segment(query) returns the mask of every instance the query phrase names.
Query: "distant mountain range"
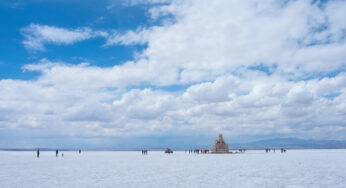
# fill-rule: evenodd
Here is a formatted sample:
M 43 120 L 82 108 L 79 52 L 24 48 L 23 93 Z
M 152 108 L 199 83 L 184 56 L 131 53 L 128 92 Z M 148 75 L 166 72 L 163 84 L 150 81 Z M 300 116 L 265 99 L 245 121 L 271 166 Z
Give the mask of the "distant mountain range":
M 229 147 L 234 149 L 239 148 L 258 149 L 271 148 L 275 147 L 278 148 L 285 147 L 283 148 L 307 149 L 311 148 L 320 149 L 346 148 L 346 140 L 341 141 L 335 140 L 312 140 L 310 139 L 308 140 L 296 138 L 275 138 L 273 139 L 269 139 L 246 143 L 234 143 L 229 144 Z
M 174 150 L 184 150 L 202 148 L 207 148 L 211 149 L 213 143 L 215 139 L 214 137 L 200 137 L 196 136 L 194 137 L 161 137 L 157 138 L 134 139 L 128 138 L 124 141 L 113 141 L 113 143 L 120 143 L 117 145 L 106 147 L 85 146 L 83 147 L 60 147 L 59 150 L 76 150 L 81 148 L 83 150 L 111 150 L 124 151 L 148 149 L 151 150 L 163 150 L 168 147 Z M 231 150 L 236 150 L 241 148 L 248 149 L 282 148 L 293 149 L 337 149 L 346 148 L 346 140 L 341 141 L 335 140 L 321 140 L 303 139 L 288 137 L 290 138 L 281 138 L 267 139 L 250 142 L 237 143 L 227 140 L 225 141 L 228 143 Z M 28 148 L 24 149 L 18 148 L 0 148 L 0 150 L 19 151 L 32 151 L 37 149 L 35 148 Z M 55 150 L 55 148 L 45 147 L 40 147 L 40 151 L 48 151 Z

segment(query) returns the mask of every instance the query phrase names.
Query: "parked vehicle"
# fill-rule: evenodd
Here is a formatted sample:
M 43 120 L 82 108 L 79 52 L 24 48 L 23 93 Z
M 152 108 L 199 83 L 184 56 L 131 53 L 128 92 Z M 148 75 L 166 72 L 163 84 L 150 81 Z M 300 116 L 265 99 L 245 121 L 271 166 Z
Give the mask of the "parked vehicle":
M 165 153 L 169 154 L 174 153 L 172 152 L 174 151 L 169 148 L 168 147 L 165 151 Z

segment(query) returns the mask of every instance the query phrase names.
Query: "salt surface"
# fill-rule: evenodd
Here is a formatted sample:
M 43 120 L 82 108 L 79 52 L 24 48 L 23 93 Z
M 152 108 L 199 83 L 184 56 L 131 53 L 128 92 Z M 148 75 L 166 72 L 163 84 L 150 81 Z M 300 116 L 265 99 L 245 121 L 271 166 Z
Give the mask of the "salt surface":
M 183 152 L 174 152 L 174 154 L 165 154 L 161 152 L 153 152 L 149 151 L 148 155 L 141 155 L 141 151 L 135 152 L 99 152 L 83 151 L 81 155 L 76 152 L 64 152 L 64 157 L 55 158 L 55 151 L 43 151 L 40 158 L 36 158 L 35 152 L 16 152 L 0 151 L 0 187 L 72 187 L 271 187 L 275 188 L 282 187 L 346 187 L 346 150 L 289 150 L 284 155 L 279 152 L 266 153 L 262 151 L 248 151 L 244 154 L 219 154 L 190 154 Z

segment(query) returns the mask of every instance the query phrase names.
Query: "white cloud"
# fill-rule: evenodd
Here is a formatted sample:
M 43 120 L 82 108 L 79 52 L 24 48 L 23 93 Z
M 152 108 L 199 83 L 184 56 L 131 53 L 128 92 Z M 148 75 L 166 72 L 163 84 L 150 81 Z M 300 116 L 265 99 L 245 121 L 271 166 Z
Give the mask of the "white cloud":
M 215 132 L 222 131 L 230 135 L 249 134 L 289 134 L 304 135 L 309 134 L 313 131 L 305 128 L 310 127 L 323 127 L 331 125 L 342 128 L 345 123 L 345 106 L 346 86 L 343 82 L 346 78 L 345 74 L 339 74 L 335 78 L 317 79 L 299 82 L 276 79 L 271 76 L 263 75 L 258 77 L 226 75 L 217 78 L 212 82 L 205 82 L 192 85 L 181 94 L 147 88 L 124 90 L 112 84 L 118 81 L 104 81 L 116 75 L 100 68 L 97 72 L 91 66 L 69 65 L 62 63 L 49 63 L 56 68 L 63 68 L 66 77 L 66 81 L 52 82 L 47 82 L 51 76 L 56 75 L 54 70 L 45 70 L 48 67 L 42 66 L 45 74 L 36 81 L 26 81 L 4 80 L 0 81 L 0 112 L 5 115 L 2 119 L 1 127 L 26 127 L 39 128 L 42 132 L 55 130 L 54 134 L 67 135 L 85 135 L 90 136 L 103 135 L 152 134 L 170 131 L 176 132 L 195 133 Z M 72 84 L 68 74 L 78 74 L 76 84 Z M 333 98 L 328 98 L 324 96 L 338 91 L 340 95 Z M 75 69 L 79 72 L 67 72 Z M 327 89 L 320 89 L 327 86 L 331 88 Z
M 172 0 L 125 0 L 123 4 L 123 5 L 128 6 L 132 6 L 144 4 L 164 4 L 172 2 Z
M 120 45 L 129 45 L 144 44 L 148 42 L 149 36 L 152 31 L 144 28 L 139 28 L 135 31 L 127 31 L 126 33 L 122 34 L 116 31 L 115 31 L 107 37 L 107 40 L 105 46 L 115 45 L 119 44 Z
M 47 60 L 24 66 L 23 70 L 40 72 L 38 79 L 32 81 L 0 80 L 0 113 L 6 114 L 0 118 L 2 127 L 40 127 L 42 131 L 64 135 L 102 135 L 155 134 L 175 132 L 196 133 L 213 133 L 221 131 L 230 135 L 289 135 L 316 138 L 331 138 L 346 139 L 339 130 L 344 130 L 346 123 L 346 76 L 344 72 L 346 43 L 343 34 L 345 30 L 344 16 L 345 3 L 341 1 L 327 1 L 324 9 L 308 1 L 210 1 L 206 0 L 190 1 L 174 1 L 150 10 L 154 19 L 163 15 L 173 15 L 174 21 L 159 26 L 149 27 L 123 33 L 102 34 L 106 39 L 106 45 L 127 45 L 147 43 L 147 48 L 135 60 L 111 67 L 99 67 L 86 64 L 74 65 L 63 62 L 51 62 Z M 29 48 L 42 49 L 46 43 L 68 44 L 98 36 L 94 31 L 83 29 L 70 30 L 48 27 L 47 31 L 26 35 Z M 174 87 L 183 85 L 189 88 L 172 92 L 164 86 Z M 49 32 L 70 33 L 67 38 Z
M 66 87 L 71 88 L 92 88 L 115 87 L 124 87 L 132 85 L 140 85 L 138 84 L 149 82 L 155 79 L 150 66 L 149 66 L 147 61 L 143 60 L 136 63 L 132 62 L 127 62 L 120 66 L 116 66 L 105 68 L 95 66 L 91 66 L 85 63 L 74 65 L 61 62 L 51 62 L 46 60 L 42 60 L 37 64 L 29 64 L 23 67 L 24 70 L 33 71 L 38 71 L 43 74 L 38 78 L 38 82 L 42 84 L 50 85 L 54 85 Z
M 59 44 L 70 44 L 99 36 L 103 36 L 107 33 L 99 32 L 94 32 L 89 28 L 66 29 L 52 26 L 32 24 L 27 27 L 20 29 L 25 38 L 23 42 L 24 46 L 28 49 L 33 50 L 45 50 L 44 44 L 50 44 L 48 43 Z
M 116 30 L 110 31 L 103 31 L 93 30 L 87 27 L 74 29 L 69 29 L 50 26 L 44 25 L 32 24 L 27 27 L 20 29 L 25 39 L 22 42 L 25 48 L 29 50 L 36 51 L 41 51 L 45 50 L 45 44 L 58 44 L 69 45 L 86 40 L 99 37 L 107 39 L 104 46 L 119 45 L 135 45 L 140 44 L 142 45 L 148 42 L 150 34 L 153 32 L 154 28 L 147 29 L 139 27 L 136 31 L 128 31 L 124 33 L 121 33 Z
M 205 103 L 218 102 L 227 101 L 231 99 L 232 90 L 234 92 L 239 91 L 239 79 L 234 77 L 235 76 L 228 76 L 226 77 L 217 78 L 214 82 L 207 82 L 199 84 L 194 85 L 190 87 L 187 89 L 185 97 L 196 101 L 199 103 Z
M 345 30 L 343 23 L 339 23 L 336 18 L 342 18 L 341 13 L 322 9 L 309 1 L 290 1 L 286 3 L 275 1 L 264 1 L 260 2 L 250 1 L 237 2 L 233 1 L 220 1 L 216 2 L 202 1 L 174 1 L 169 5 L 155 7 L 150 10 L 160 9 L 160 14 L 172 14 L 176 21 L 153 29 L 146 29 L 150 32 L 145 34 L 145 40 L 138 36 L 143 36 L 143 30 L 129 31 L 130 36 L 137 36 L 130 39 L 117 37 L 117 44 L 127 44 L 121 38 L 130 43 L 135 38 L 139 41 L 147 41 L 148 47 L 142 55 L 154 66 L 165 67 L 166 70 L 178 68 L 183 71 L 176 78 L 176 82 L 196 82 L 206 79 L 212 79 L 227 72 L 236 70 L 240 67 L 255 65 L 260 63 L 265 66 L 278 65 L 277 73 L 284 74 L 294 79 L 313 75 L 321 72 L 325 73 L 337 70 L 345 65 L 345 41 L 340 39 L 340 34 Z M 329 36 L 338 36 L 336 40 L 330 40 Z M 328 3 L 326 7 L 332 7 L 334 2 Z M 326 31 L 318 28 L 327 27 Z M 337 6 L 344 6 L 340 2 Z M 318 41 L 329 41 L 322 43 Z

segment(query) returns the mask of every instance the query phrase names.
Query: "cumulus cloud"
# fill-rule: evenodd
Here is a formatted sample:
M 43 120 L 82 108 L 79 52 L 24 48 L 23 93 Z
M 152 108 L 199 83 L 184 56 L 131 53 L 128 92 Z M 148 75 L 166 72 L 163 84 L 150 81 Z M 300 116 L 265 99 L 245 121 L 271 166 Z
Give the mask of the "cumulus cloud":
M 308 1 L 211 1 L 205 0 L 197 1 L 173 1 L 163 5 L 154 6 L 150 11 L 157 16 L 172 15 L 174 20 L 161 25 L 146 27 L 124 33 L 110 32 L 106 35 L 106 45 L 120 45 L 147 44 L 147 48 L 135 60 L 111 67 L 101 67 L 84 64 L 74 65 L 64 62 L 51 62 L 47 60 L 24 66 L 25 71 L 38 71 L 42 74 L 34 81 L 0 80 L 0 112 L 5 115 L 0 119 L 2 127 L 39 127 L 47 131 L 63 135 L 111 135 L 158 134 L 166 132 L 202 133 L 213 133 L 221 131 L 232 136 L 241 135 L 291 135 L 310 138 L 345 139 L 346 111 L 346 75 L 344 71 L 346 55 L 344 12 L 346 5 L 343 1 L 328 1 L 321 4 Z M 94 37 L 96 32 L 85 29 L 68 30 L 48 27 L 47 32 L 26 35 L 28 44 L 37 49 L 43 48 L 46 43 L 68 44 Z M 67 38 L 49 34 L 49 30 L 70 33 Z M 184 86 L 182 91 L 171 91 L 166 87 Z
M 274 78 L 270 75 L 263 74 L 254 78 L 245 74 L 240 76 L 228 75 L 217 77 L 215 81 L 193 84 L 181 93 L 172 93 L 163 89 L 121 89 L 122 86 L 113 85 L 117 80 L 106 82 L 104 81 L 117 74 L 100 71 L 96 71 L 88 65 L 69 65 L 65 63 L 54 63 L 50 62 L 50 66 L 37 66 L 36 70 L 43 68 L 44 72 L 42 77 L 35 81 L 1 80 L 0 85 L 2 121 L 1 127 L 23 127 L 40 128 L 40 130 L 55 130 L 54 134 L 69 135 L 107 136 L 114 135 L 158 134 L 169 131 L 189 133 L 222 132 L 235 136 L 241 134 L 253 135 L 264 134 L 292 134 L 304 136 L 309 133 L 311 137 L 322 135 L 312 134 L 308 127 L 325 129 L 329 126 L 342 128 L 345 123 L 345 99 L 346 95 L 345 74 L 340 74 L 333 78 L 315 79 L 297 82 Z M 67 80 L 59 82 L 48 82 L 48 77 L 55 77 L 55 71 L 49 70 L 51 65 L 56 68 L 63 68 L 66 73 Z M 82 78 L 76 77 L 78 84 L 70 84 L 68 74 L 77 74 Z M 325 96 L 336 92 L 341 94 L 332 98 Z M 94 76 L 87 80 L 90 74 L 88 69 L 92 69 Z M 331 135 L 337 135 L 339 133 L 329 130 Z M 66 72 L 75 69 L 79 72 Z M 81 75 L 84 71 L 88 72 L 85 76 Z M 331 88 L 322 89 L 327 86 Z M 85 84 L 82 79 L 86 79 Z
M 74 65 L 62 62 L 51 62 L 43 58 L 38 64 L 29 64 L 24 66 L 23 69 L 27 71 L 39 71 L 42 75 L 36 80 L 42 84 L 50 85 L 65 86 L 72 88 L 92 88 L 115 87 L 125 87 L 133 85 L 137 85 L 149 82 L 154 79 L 154 75 L 151 72 L 151 67 L 149 67 L 148 62 L 144 60 L 135 63 L 131 61 L 127 62 L 120 66 L 115 66 L 106 68 L 102 68 L 97 66 L 91 66 L 87 63 L 83 63 L 76 65 Z

